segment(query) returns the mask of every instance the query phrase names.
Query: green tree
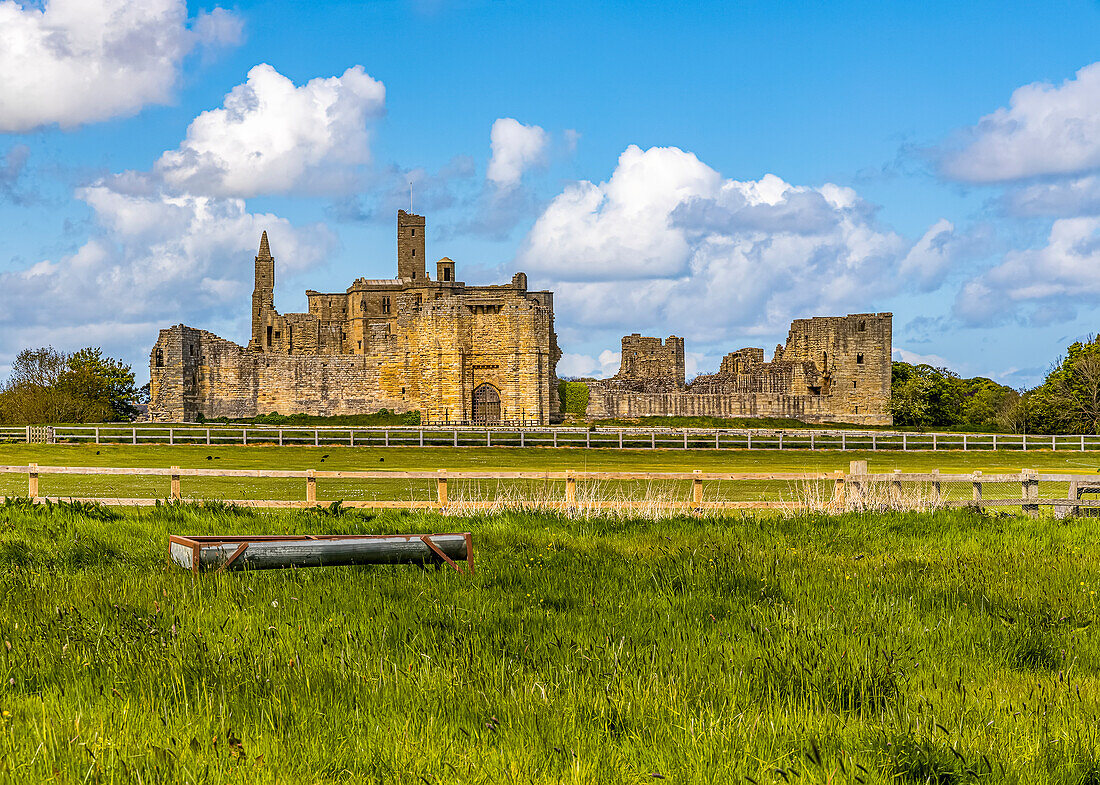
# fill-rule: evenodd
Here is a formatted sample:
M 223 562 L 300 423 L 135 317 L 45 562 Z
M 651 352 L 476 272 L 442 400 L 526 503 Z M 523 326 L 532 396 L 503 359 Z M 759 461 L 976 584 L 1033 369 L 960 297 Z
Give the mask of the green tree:
M 1066 355 L 1058 361 L 1048 374 L 1043 384 L 1030 395 L 1027 410 L 1027 428 L 1035 432 L 1100 434 L 1100 339 L 1093 336 L 1084 342 L 1076 342 L 1067 348 Z
M 1006 401 L 1019 395 L 1014 390 L 984 377 L 962 378 L 948 369 L 922 364 L 914 365 L 896 361 L 892 367 L 892 385 L 891 410 L 896 425 L 929 428 L 946 428 L 959 427 L 977 429 L 1001 428 L 998 418 Z
M 130 366 L 119 360 L 103 356 L 102 349 L 89 347 L 80 350 L 68 358 L 67 369 L 57 383 L 60 388 L 96 404 L 106 407 L 110 412 L 110 419 L 117 420 L 132 419 L 138 412 L 134 404 L 140 392 L 135 388 L 134 374 Z
M 137 394 L 132 369 L 120 361 L 104 356 L 99 348 L 87 348 L 70 355 L 50 347 L 23 350 L 14 360 L 10 379 L 0 390 L 0 421 L 23 424 L 106 421 L 128 419 L 138 413 L 133 404 Z

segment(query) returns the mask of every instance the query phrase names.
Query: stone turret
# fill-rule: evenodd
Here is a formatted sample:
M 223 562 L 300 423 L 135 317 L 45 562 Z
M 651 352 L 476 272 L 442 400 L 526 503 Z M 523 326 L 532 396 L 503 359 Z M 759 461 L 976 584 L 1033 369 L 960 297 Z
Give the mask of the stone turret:
M 261 236 L 258 252 L 255 258 L 255 281 L 252 299 L 252 333 L 249 349 L 261 350 L 265 348 L 264 324 L 266 312 L 274 310 L 273 293 L 275 281 L 275 261 L 270 252 L 268 237 L 265 229 Z

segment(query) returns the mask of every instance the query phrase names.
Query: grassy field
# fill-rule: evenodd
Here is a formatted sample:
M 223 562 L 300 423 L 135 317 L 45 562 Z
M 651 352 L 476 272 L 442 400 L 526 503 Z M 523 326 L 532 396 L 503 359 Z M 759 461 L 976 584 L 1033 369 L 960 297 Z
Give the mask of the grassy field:
M 369 470 L 505 469 L 520 470 L 569 469 L 595 471 L 633 470 L 652 471 L 764 471 L 801 472 L 847 470 L 851 460 L 866 459 L 872 472 L 940 470 L 944 473 L 1015 472 L 1025 468 L 1096 475 L 1100 469 L 1100 453 L 1067 451 L 993 452 L 894 452 L 739 450 L 558 450 L 535 448 L 357 448 L 334 446 L 315 447 L 118 445 L 12 445 L 0 445 L 0 464 L 23 465 L 33 462 L 41 465 L 204 468 Z M 54 496 L 168 496 L 168 478 L 43 476 L 39 493 Z M 183 495 L 198 498 L 258 499 L 304 499 L 303 480 L 185 479 Z M 326 480 L 318 482 L 318 498 L 328 501 L 362 499 L 432 499 L 435 492 L 433 481 L 386 480 L 362 482 Z M 800 485 L 782 481 L 746 483 L 705 483 L 705 500 L 792 498 L 804 492 Z M 486 498 L 505 490 L 531 495 L 564 493 L 564 487 L 546 489 L 543 483 L 472 482 L 452 480 L 451 498 Z M 609 494 L 647 494 L 652 497 L 690 499 L 689 483 L 661 482 L 641 486 L 610 483 L 600 490 Z M 27 495 L 26 476 L 0 475 L 0 495 Z M 988 487 L 986 497 L 1019 498 L 1019 486 Z M 1065 485 L 1042 484 L 1043 496 L 1066 496 Z M 967 498 L 970 487 L 944 486 L 948 497 Z
M 31 509 L 13 503 L 0 509 L 0 781 L 20 783 L 148 782 L 613 783 L 975 782 L 1088 783 L 1100 781 L 1100 655 L 1095 622 L 1100 574 L 1093 524 L 951 513 L 626 521 L 514 513 L 457 522 L 430 514 L 257 515 L 184 506 L 118 514 L 102 510 Z M 193 576 L 165 565 L 167 533 L 378 532 L 450 531 L 470 527 L 475 534 L 477 573 L 472 576 L 413 567 L 316 569 Z

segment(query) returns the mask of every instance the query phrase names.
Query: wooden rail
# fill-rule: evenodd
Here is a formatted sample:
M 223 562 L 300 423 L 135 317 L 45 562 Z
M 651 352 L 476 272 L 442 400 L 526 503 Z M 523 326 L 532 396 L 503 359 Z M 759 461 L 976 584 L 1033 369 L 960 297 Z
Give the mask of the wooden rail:
M 899 451 L 1013 451 L 1046 450 L 1083 452 L 1100 450 L 1100 435 L 921 433 L 823 429 L 716 429 L 529 427 L 337 427 L 207 426 L 190 424 L 94 425 L 0 427 L 0 442 L 118 444 L 314 446 L 387 447 L 531 447 L 605 449 L 679 449 L 710 450 L 739 449 Z
M 227 499 L 228 503 L 249 507 L 277 509 L 313 507 L 323 503 L 318 498 L 318 480 L 424 480 L 436 483 L 434 500 L 341 500 L 342 506 L 364 508 L 453 509 L 456 503 L 450 500 L 447 484 L 453 480 L 520 480 L 565 483 L 564 498 L 539 501 L 536 506 L 560 509 L 664 508 L 691 511 L 748 509 L 794 509 L 808 505 L 800 500 L 754 500 L 704 501 L 703 483 L 780 481 L 806 483 L 833 483 L 827 506 L 834 511 L 866 509 L 870 492 L 876 485 L 898 495 L 905 483 L 930 487 L 929 506 L 1019 507 L 1031 517 L 1037 517 L 1040 506 L 1053 506 L 1060 516 L 1088 507 L 1100 507 L 1100 500 L 1083 499 L 1083 494 L 1100 493 L 1100 476 L 1083 474 L 1041 473 L 1030 469 L 1000 474 L 920 472 L 869 473 L 865 461 L 852 461 L 848 472 L 689 472 L 617 471 L 605 472 L 564 470 L 530 471 L 466 470 L 409 471 L 275 470 L 162 467 L 84 467 L 24 465 L 0 465 L 0 474 L 19 474 L 27 476 L 27 496 L 36 502 L 64 500 L 101 503 L 116 506 L 152 506 L 164 500 L 182 501 L 182 478 L 305 479 L 305 500 Z M 74 497 L 41 494 L 40 480 L 45 475 L 168 477 L 170 481 L 166 498 Z M 587 499 L 578 504 L 577 484 L 595 481 L 636 482 L 691 481 L 691 499 L 678 500 Z M 988 498 L 984 492 L 988 485 L 1019 484 L 1020 498 Z M 942 484 L 969 484 L 972 490 L 970 499 L 944 499 Z M 1040 483 L 1067 483 L 1070 491 L 1065 498 L 1040 497 Z M 502 506 L 502 500 L 458 502 L 457 506 L 469 509 L 487 509 Z M 503 505 L 523 505 L 531 502 L 504 500 Z

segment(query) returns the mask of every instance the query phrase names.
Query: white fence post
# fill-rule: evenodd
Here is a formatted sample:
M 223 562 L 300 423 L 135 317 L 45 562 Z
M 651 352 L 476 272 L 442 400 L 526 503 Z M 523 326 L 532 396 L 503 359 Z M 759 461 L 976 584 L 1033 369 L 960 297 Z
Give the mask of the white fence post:
M 100 442 L 100 430 L 97 425 L 95 428 L 95 443 L 98 445 Z M 1082 439 L 1082 451 L 1083 449 L 1083 436 Z

